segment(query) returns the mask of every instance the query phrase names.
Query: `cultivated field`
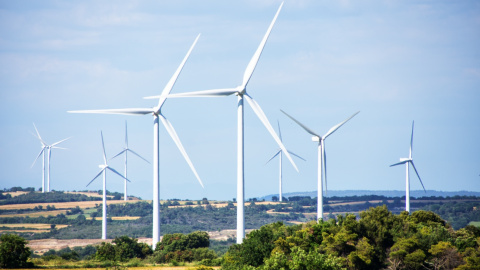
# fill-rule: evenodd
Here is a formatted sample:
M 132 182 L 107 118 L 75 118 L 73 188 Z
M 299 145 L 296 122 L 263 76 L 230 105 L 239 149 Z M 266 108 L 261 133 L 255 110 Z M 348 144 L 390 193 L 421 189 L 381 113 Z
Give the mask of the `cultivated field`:
M 40 203 L 22 204 L 0 205 L 0 210 L 5 210 L 28 209 L 32 209 L 36 207 L 41 206 L 45 209 L 48 206 L 53 206 L 57 209 L 70 209 L 74 208 L 78 206 L 83 209 L 96 207 L 94 206 L 99 205 L 103 202 L 101 201 L 82 201 L 78 202 L 72 202 L 50 203 Z M 107 205 L 112 204 L 118 204 L 125 203 L 125 201 L 121 200 L 107 200 Z

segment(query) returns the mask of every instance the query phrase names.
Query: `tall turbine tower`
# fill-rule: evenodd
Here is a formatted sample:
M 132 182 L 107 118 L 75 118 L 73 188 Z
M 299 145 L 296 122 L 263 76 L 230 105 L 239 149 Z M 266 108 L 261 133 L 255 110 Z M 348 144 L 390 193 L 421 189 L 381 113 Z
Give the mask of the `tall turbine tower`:
M 282 167 L 283 151 L 282 149 L 278 149 L 276 153 L 266 162 L 266 164 L 278 156 L 279 158 L 279 201 L 282 202 L 283 195 L 282 190 Z M 280 126 L 278 121 L 277 120 L 279 139 L 283 142 L 281 134 L 281 131 Z M 298 155 L 288 150 L 287 150 L 289 154 L 290 154 L 305 161 L 307 161 L 305 159 Z
M 260 106 L 246 91 L 247 85 L 257 64 L 264 47 L 275 22 L 283 5 L 283 1 L 260 44 L 246 68 L 241 85 L 234 88 L 229 88 L 209 90 L 198 91 L 186 93 L 173 94 L 168 97 L 216 97 L 233 95 L 237 95 L 237 126 L 238 130 L 237 137 L 237 243 L 242 243 L 245 237 L 244 198 L 244 99 L 246 99 L 258 117 L 273 137 L 298 172 L 298 169 L 274 130 Z M 145 98 L 159 98 L 159 95 Z
M 38 138 L 42 145 L 42 149 L 37 157 L 31 167 L 33 167 L 33 166 L 40 155 L 43 155 L 42 178 L 42 193 L 49 192 L 50 192 L 50 171 L 51 149 L 55 148 L 56 149 L 67 149 L 61 147 L 55 146 L 57 145 L 64 141 L 68 140 L 70 137 L 57 142 L 51 145 L 48 145 L 41 137 L 35 125 L 33 123 L 36 133 L 34 136 Z M 48 164 L 47 175 L 47 182 L 45 182 L 45 169 L 46 163 Z M 45 152 L 47 155 L 47 162 L 45 162 Z
M 144 158 L 128 147 L 128 142 L 127 127 L 127 123 L 125 120 L 125 144 L 124 149 L 113 157 L 110 159 L 114 159 L 114 158 L 123 154 L 125 154 L 125 170 L 124 168 L 125 173 L 124 174 L 126 179 L 128 177 L 127 172 L 127 158 L 128 152 L 130 152 L 135 155 L 142 159 L 148 163 L 151 163 Z M 124 185 L 124 201 L 128 201 L 127 188 L 127 181 L 125 178 Z
M 103 133 L 101 132 L 102 143 L 103 153 L 104 164 L 100 165 L 99 166 L 101 170 L 100 171 L 87 185 L 87 187 L 96 179 L 102 174 L 103 174 L 103 195 L 102 216 L 102 239 L 107 239 L 107 215 L 106 188 L 106 171 L 107 169 L 113 172 L 123 178 L 127 181 L 129 181 L 129 180 L 107 164 L 107 161 L 105 149 L 103 137 Z
M 406 208 L 405 206 L 406 211 L 410 213 L 410 187 L 409 168 L 409 164 L 411 164 L 426 194 L 426 191 L 422 181 L 420 177 L 414 164 L 412 154 L 413 142 L 414 122 L 413 120 L 412 125 L 412 130 L 410 146 L 409 154 L 409 158 L 400 158 L 400 162 L 390 165 L 390 167 L 399 165 L 404 164 L 406 165 Z
M 161 109 L 172 89 L 177 79 L 197 41 L 200 35 L 198 35 L 180 65 L 175 72 L 166 85 L 163 90 L 157 106 L 152 108 L 140 108 L 118 109 L 96 110 L 68 111 L 71 113 L 87 113 L 110 114 L 135 115 L 153 115 L 153 198 L 153 228 L 152 247 L 156 249 L 156 245 L 160 240 L 160 211 L 159 188 L 159 120 L 161 120 L 167 131 L 177 146 L 201 185 L 203 188 L 203 184 L 184 148 L 175 130 L 171 124 L 162 113 Z
M 325 140 L 330 135 L 352 118 L 360 112 L 357 112 L 342 122 L 332 127 L 323 137 L 319 135 L 313 131 L 285 112 L 281 109 L 282 112 L 304 129 L 305 131 L 313 136 L 312 140 L 318 142 L 318 168 L 317 191 L 317 220 L 323 219 L 323 183 L 322 179 L 324 175 L 325 183 L 325 190 L 327 190 L 327 182 L 326 163 Z M 325 170 L 322 174 L 322 167 Z

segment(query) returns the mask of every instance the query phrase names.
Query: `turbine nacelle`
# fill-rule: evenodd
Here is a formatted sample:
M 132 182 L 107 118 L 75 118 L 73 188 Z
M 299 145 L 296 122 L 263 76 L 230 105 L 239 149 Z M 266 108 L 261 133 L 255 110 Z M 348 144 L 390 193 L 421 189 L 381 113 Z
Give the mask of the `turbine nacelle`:
M 100 169 L 104 170 L 104 169 L 108 167 L 108 165 L 98 165 Z
M 412 161 L 412 159 L 410 158 L 400 158 L 400 162 L 405 162 L 403 163 L 408 162 Z
M 315 136 L 313 136 L 312 139 L 312 141 L 316 142 L 320 142 L 321 141 L 321 137 Z

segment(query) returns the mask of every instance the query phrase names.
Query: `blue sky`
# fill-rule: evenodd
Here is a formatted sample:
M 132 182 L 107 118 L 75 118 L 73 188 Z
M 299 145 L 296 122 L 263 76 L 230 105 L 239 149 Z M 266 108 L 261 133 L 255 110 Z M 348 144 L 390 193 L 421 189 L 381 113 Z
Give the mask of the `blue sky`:
M 414 159 L 426 189 L 449 191 L 480 191 L 480 3 L 475 1 L 286 1 L 248 87 L 248 92 L 260 105 L 273 125 L 280 121 L 284 145 L 308 161 L 296 160 L 299 174 L 284 160 L 284 192 L 316 191 L 316 145 L 304 131 L 279 111 L 284 110 L 320 134 L 357 111 L 362 112 L 326 140 L 328 159 L 328 187 L 332 190 L 405 190 L 405 168 L 389 166 L 408 154 L 412 120 L 415 120 Z M 0 189 L 15 186 L 41 186 L 41 161 L 29 168 L 40 150 L 40 143 L 32 135 L 34 122 L 45 141 L 51 143 L 73 136 L 61 145 L 69 149 L 52 152 L 51 188 L 58 190 L 84 190 L 102 162 L 100 131 L 104 133 L 107 155 L 111 157 L 122 149 L 124 138 L 124 123 L 128 120 L 130 148 L 152 161 L 152 116 L 132 116 L 68 114 L 68 110 L 150 107 L 156 105 L 154 100 L 143 100 L 145 96 L 158 95 L 174 72 L 198 33 L 202 34 L 175 86 L 172 93 L 238 86 L 241 82 L 244 70 L 265 32 L 279 5 L 279 1 L 9 1 L 0 0 Z M 168 99 L 162 110 L 175 128 L 205 185 L 202 189 L 164 128 L 160 127 L 160 198 L 231 199 L 236 196 L 236 96 L 222 98 Z M 245 198 L 277 193 L 278 162 L 265 164 L 278 147 L 247 104 L 245 112 Z M 130 192 L 145 199 L 152 198 L 152 166 L 130 155 L 129 164 Z M 122 192 L 122 180 L 110 173 L 107 178 L 109 190 Z M 123 171 L 123 162 L 120 158 L 109 163 L 119 171 Z M 412 175 L 412 190 L 421 189 L 420 182 Z M 101 189 L 101 181 L 97 181 L 89 189 Z

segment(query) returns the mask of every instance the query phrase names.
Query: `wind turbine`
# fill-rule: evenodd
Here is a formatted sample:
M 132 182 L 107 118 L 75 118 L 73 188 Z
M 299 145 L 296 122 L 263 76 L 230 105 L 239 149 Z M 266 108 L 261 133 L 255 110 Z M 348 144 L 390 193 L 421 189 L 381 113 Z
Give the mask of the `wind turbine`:
M 237 243 L 242 243 L 245 237 L 244 200 L 244 126 L 244 97 L 250 105 L 257 116 L 265 126 L 298 172 L 298 170 L 294 162 L 272 127 L 263 111 L 257 102 L 246 92 L 246 88 L 256 66 L 274 24 L 283 5 L 283 1 L 276 14 L 267 31 L 255 53 L 248 64 L 244 73 L 242 84 L 234 88 L 229 88 L 199 91 L 169 95 L 169 97 L 214 97 L 235 95 L 238 97 L 237 108 L 237 126 L 238 130 L 237 137 Z M 148 98 L 159 98 L 159 96 L 145 97 Z
M 142 159 L 148 163 L 151 163 L 144 158 L 128 147 L 128 142 L 127 127 L 127 123 L 125 120 L 125 145 L 123 150 L 113 157 L 110 159 L 114 159 L 114 158 L 123 154 L 125 154 L 125 177 L 126 178 L 128 177 L 127 174 L 127 158 L 128 152 L 130 152 L 135 155 Z M 124 183 L 124 201 L 126 201 L 128 200 L 127 191 L 127 183 L 126 179 L 125 180 Z
M 68 111 L 71 113 L 87 113 L 110 114 L 135 115 L 146 115 L 151 114 L 154 120 L 153 123 L 153 230 L 152 247 L 155 248 L 160 239 L 160 213 L 159 190 L 159 120 L 160 118 L 167 131 L 177 146 L 203 188 L 203 184 L 185 150 L 176 132 L 171 124 L 162 113 L 161 109 L 173 87 L 183 67 L 195 45 L 200 35 L 198 35 L 181 63 L 163 90 L 158 105 L 152 108 L 138 108 L 118 109 L 96 110 Z
M 106 171 L 107 169 L 113 172 L 123 178 L 127 181 L 131 181 L 126 178 L 126 177 L 122 175 L 114 169 L 110 167 L 107 163 L 106 153 L 105 150 L 103 137 L 103 133 L 101 132 L 102 143 L 103 153 L 104 164 L 99 165 L 100 169 L 101 169 L 99 173 L 87 184 L 87 187 L 96 179 L 102 174 L 103 174 L 103 195 L 102 216 L 102 239 L 107 239 L 107 215 L 106 188 Z
M 268 163 L 276 157 L 278 156 L 279 158 L 279 201 L 282 202 L 282 196 L 283 198 L 282 191 L 282 163 L 283 151 L 281 148 L 277 150 L 277 152 L 265 163 L 267 164 Z M 281 131 L 280 126 L 278 121 L 277 120 L 279 139 L 283 142 L 281 134 Z M 299 158 L 305 161 L 307 161 L 305 159 L 298 155 L 288 150 L 287 150 L 289 154 L 290 154 Z
M 410 146 L 409 154 L 409 158 L 400 158 L 400 162 L 390 165 L 390 167 L 399 165 L 404 164 L 406 164 L 406 211 L 410 213 L 410 187 L 409 168 L 409 164 L 411 164 L 423 188 L 426 194 L 426 191 L 422 181 L 414 164 L 412 154 L 413 142 L 414 122 L 413 120 L 412 125 L 412 130 Z
M 324 175 L 325 183 L 325 190 L 327 190 L 326 156 L 325 147 L 325 139 L 333 133 L 339 128 L 352 118 L 360 112 L 357 112 L 342 122 L 332 127 L 323 137 L 319 135 L 282 110 L 282 112 L 304 129 L 309 134 L 313 135 L 312 140 L 318 142 L 318 165 L 317 200 L 317 220 L 323 219 L 323 183 L 322 179 Z M 324 171 L 322 175 L 322 173 L 322 167 Z
M 35 160 L 31 167 L 33 167 L 33 166 L 40 155 L 43 155 L 43 159 L 42 180 L 42 193 L 46 192 L 50 192 L 50 167 L 51 153 L 51 149 L 55 148 L 56 149 L 62 149 L 66 150 L 66 148 L 64 148 L 56 146 L 57 145 L 64 141 L 68 140 L 70 137 L 57 142 L 51 145 L 48 145 L 41 137 L 35 125 L 36 124 L 33 124 L 36 131 L 36 136 L 40 141 L 42 145 L 42 149 Z M 48 165 L 47 174 L 47 187 L 45 187 L 45 151 L 47 154 L 47 161 Z

